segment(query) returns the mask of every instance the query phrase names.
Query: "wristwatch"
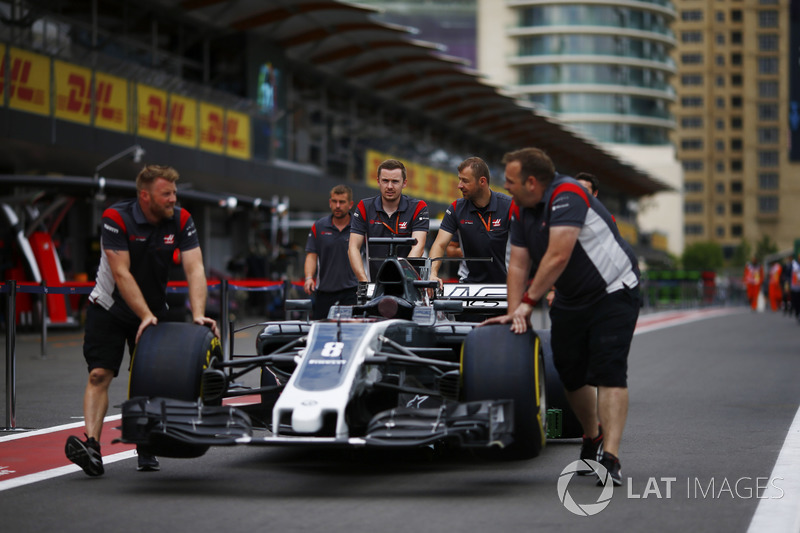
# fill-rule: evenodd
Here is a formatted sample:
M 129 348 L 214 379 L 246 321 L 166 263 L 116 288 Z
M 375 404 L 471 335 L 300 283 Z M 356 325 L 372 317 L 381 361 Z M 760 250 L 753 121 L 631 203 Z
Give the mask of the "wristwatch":
M 530 297 L 527 291 L 523 292 L 521 303 L 524 303 L 530 305 L 531 307 L 535 307 L 538 302 Z

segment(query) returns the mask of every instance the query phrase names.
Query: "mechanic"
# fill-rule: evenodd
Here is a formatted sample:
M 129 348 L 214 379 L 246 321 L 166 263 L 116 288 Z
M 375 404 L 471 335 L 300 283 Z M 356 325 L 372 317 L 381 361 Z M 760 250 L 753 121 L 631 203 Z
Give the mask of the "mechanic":
M 535 305 L 554 284 L 557 288 L 555 300 L 551 309 L 551 340 L 555 364 L 565 388 L 569 403 L 583 427 L 584 435 L 580 456 L 582 460 L 599 459 L 616 486 L 622 483 L 618 455 L 628 407 L 627 359 L 639 309 L 639 273 L 637 261 L 631 248 L 621 237 L 614 222 L 605 207 L 572 178 L 556 175 L 552 161 L 543 151 L 535 148 L 526 148 L 505 154 L 505 187 L 516 203 L 511 225 L 511 253 L 507 278 L 508 314 L 490 319 L 485 323 L 511 323 L 511 330 L 519 335 L 531 327 L 530 318 Z M 532 266 L 535 272 L 533 280 L 527 283 Z
M 580 172 L 575 175 L 575 179 L 590 193 L 595 197 L 598 197 L 599 191 L 599 181 L 597 177 L 592 174 L 585 172 Z
M 205 316 L 207 282 L 195 224 L 189 212 L 176 206 L 176 181 L 180 176 L 174 168 L 148 164 L 136 178 L 137 198 L 121 201 L 106 209 L 102 217 L 101 244 L 101 258 L 94 290 L 90 293 L 86 317 L 83 351 L 88 367 L 89 375 L 84 397 L 85 442 L 73 435 L 67 439 L 65 450 L 67 457 L 82 468 L 88 476 L 101 476 L 104 472 L 100 444 L 103 420 L 108 408 L 108 390 L 112 379 L 118 375 L 126 342 L 131 355 L 145 328 L 158 324 L 159 317 L 166 311 L 166 289 L 170 264 L 181 262 L 186 276 L 190 305 L 194 323 L 207 326 L 218 336 L 216 322 Z M 138 456 L 138 471 L 160 470 L 157 457 L 141 452 Z
M 422 200 L 414 199 L 402 194 L 402 189 L 407 186 L 407 175 L 405 166 L 399 160 L 389 159 L 380 164 L 377 171 L 377 179 L 380 195 L 360 200 L 353 214 L 349 244 L 349 259 L 351 267 L 358 281 L 364 283 L 374 279 L 382 263 L 382 259 L 388 255 L 389 245 L 370 245 L 367 241 L 367 237 L 414 237 L 418 241 L 412 246 L 399 246 L 396 250 L 398 257 L 422 257 L 424 250 L 426 237 L 429 226 L 429 214 L 427 204 Z M 369 269 L 365 269 L 361 253 L 364 246 Z
M 436 238 L 429 253 L 429 257 L 436 258 L 444 256 L 456 233 L 464 256 L 469 257 L 479 257 L 489 255 L 493 261 L 464 261 L 466 268 L 459 270 L 460 281 L 467 283 L 504 283 L 506 278 L 506 252 L 508 241 L 508 230 L 510 221 L 511 197 L 502 193 L 493 192 L 490 188 L 490 173 L 487 164 L 479 157 L 469 157 L 458 166 L 458 189 L 463 196 L 451 204 L 446 211 Z M 440 288 L 444 285 L 438 275 L 442 262 L 434 261 L 431 265 L 430 279 L 438 281 Z
M 348 243 L 351 229 L 352 189 L 345 185 L 336 185 L 330 192 L 329 206 L 332 214 L 321 218 L 313 224 L 309 233 L 305 249 L 307 253 L 304 265 L 305 279 L 304 290 L 307 295 L 315 294 L 312 316 L 314 320 L 326 318 L 330 307 L 338 302 L 341 305 L 355 305 L 358 282 L 348 261 Z M 314 279 L 319 271 L 319 280 Z
M 750 262 L 746 264 L 744 270 L 743 281 L 746 287 L 748 301 L 750 302 L 751 310 L 756 312 L 758 305 L 758 301 L 763 279 L 763 266 L 758 262 L 757 257 L 753 255 L 750 260 Z

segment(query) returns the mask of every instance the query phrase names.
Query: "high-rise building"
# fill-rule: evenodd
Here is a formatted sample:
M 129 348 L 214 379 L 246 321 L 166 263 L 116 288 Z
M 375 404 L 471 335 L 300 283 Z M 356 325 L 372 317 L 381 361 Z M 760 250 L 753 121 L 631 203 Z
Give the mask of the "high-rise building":
M 676 58 L 680 74 L 677 82 L 677 148 L 685 173 L 685 198 L 684 205 L 686 242 L 713 241 L 720 243 L 728 257 L 744 238 L 752 245 L 766 236 L 782 250 L 790 248 L 800 235 L 800 86 L 800 3 L 796 0 L 675 0 L 678 16 L 674 29 L 679 45 Z
M 640 204 L 638 221 L 641 231 L 665 234 L 670 252 L 679 254 L 683 247 L 682 198 L 682 174 L 671 139 L 675 124 L 670 112 L 675 93 L 671 84 L 676 69 L 671 55 L 676 43 L 671 28 L 676 13 L 670 0 L 615 0 L 586 2 L 567 0 L 478 0 L 478 69 L 536 105 L 537 113 L 552 115 L 598 143 L 605 149 L 638 166 L 673 187 L 674 192 L 662 193 Z

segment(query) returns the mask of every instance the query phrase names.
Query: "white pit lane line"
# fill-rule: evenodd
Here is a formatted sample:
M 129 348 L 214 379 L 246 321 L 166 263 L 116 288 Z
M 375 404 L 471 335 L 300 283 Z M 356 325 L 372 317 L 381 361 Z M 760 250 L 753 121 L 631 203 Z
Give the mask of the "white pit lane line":
M 794 419 L 770 477 L 771 481 L 759 502 L 758 506 L 749 526 L 748 533 L 774 532 L 800 532 L 800 409 L 798 409 Z

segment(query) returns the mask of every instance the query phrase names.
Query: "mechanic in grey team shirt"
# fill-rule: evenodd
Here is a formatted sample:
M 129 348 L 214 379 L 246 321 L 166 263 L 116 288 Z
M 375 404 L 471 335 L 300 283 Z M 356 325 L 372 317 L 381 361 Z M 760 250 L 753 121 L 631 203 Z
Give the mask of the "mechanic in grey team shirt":
M 312 319 L 323 319 L 327 317 L 330 307 L 335 304 L 346 305 L 355 305 L 358 282 L 349 263 L 348 250 L 351 216 L 350 211 L 353 207 L 352 192 L 351 188 L 345 185 L 337 185 L 330 192 L 329 206 L 332 214 L 321 218 L 313 224 L 309 233 L 305 249 L 307 253 L 304 265 L 305 278 L 304 290 L 307 295 L 315 294 Z
M 602 204 L 574 179 L 556 175 L 552 161 L 542 150 L 528 148 L 505 154 L 505 186 L 516 204 L 511 225 L 511 252 L 507 282 L 508 314 L 489 320 L 485 323 L 511 323 L 512 332 L 523 333 L 528 329 L 533 308 L 552 286 L 557 288 L 551 312 L 551 341 L 555 364 L 565 388 L 569 403 L 583 427 L 584 436 L 580 460 L 599 460 L 616 486 L 622 483 L 618 455 L 628 407 L 627 360 L 639 310 L 639 269 L 633 250 L 621 236 L 610 214 Z M 587 462 L 580 474 L 593 474 L 591 464 Z M 531 266 L 536 275 L 528 284 Z
M 462 194 L 462 198 L 454 202 L 447 208 L 436 238 L 429 253 L 430 258 L 442 257 L 456 234 L 464 256 L 468 258 L 491 257 L 493 261 L 465 261 L 466 265 L 465 273 L 460 281 L 468 283 L 505 283 L 507 271 L 506 266 L 506 257 L 512 200 L 510 196 L 492 191 L 490 187 L 490 174 L 488 166 L 483 160 L 477 157 L 469 157 L 458 166 L 458 188 Z M 442 261 L 434 261 L 431 265 L 430 279 L 438 281 L 441 289 L 443 282 L 438 276 Z
M 136 180 L 137 198 L 118 202 L 105 210 L 102 217 L 101 256 L 95 287 L 90 296 L 86 316 L 83 352 L 88 366 L 89 375 L 84 397 L 84 409 L 86 441 L 70 435 L 65 447 L 67 457 L 82 468 L 88 476 L 98 476 L 104 473 L 100 444 L 103 422 L 108 406 L 108 390 L 113 378 L 117 376 L 122 362 L 126 343 L 131 355 L 145 328 L 158 324 L 159 316 L 166 311 L 166 290 L 170 264 L 182 264 L 188 284 L 190 306 L 194 323 L 207 326 L 218 336 L 215 320 L 205 316 L 207 285 L 202 256 L 194 222 L 188 211 L 176 206 L 176 182 L 179 174 L 171 167 L 148 165 L 140 172 Z M 138 457 L 138 470 L 159 470 L 159 463 L 154 456 L 141 452 Z

